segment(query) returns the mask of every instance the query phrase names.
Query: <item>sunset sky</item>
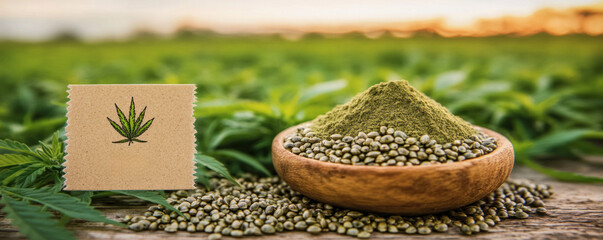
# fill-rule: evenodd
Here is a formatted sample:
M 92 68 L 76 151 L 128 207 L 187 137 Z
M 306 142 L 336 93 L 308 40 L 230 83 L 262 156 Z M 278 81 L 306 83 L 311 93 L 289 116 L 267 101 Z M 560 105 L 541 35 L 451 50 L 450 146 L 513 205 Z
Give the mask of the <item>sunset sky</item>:
M 524 16 L 544 7 L 563 8 L 601 3 L 601 0 L 503 0 L 481 1 L 459 0 L 427 0 L 419 1 L 397 0 L 375 0 L 371 1 L 349 0 L 308 0 L 298 1 L 276 0 L 248 1 L 239 0 L 227 1 L 205 1 L 195 0 L 173 1 L 129 0 L 0 0 L 0 38 L 36 40 L 50 37 L 61 31 L 72 31 L 87 39 L 118 38 L 124 37 L 139 29 L 147 29 L 162 33 L 169 33 L 183 23 L 191 24 L 224 33 L 237 33 L 271 32 L 275 27 L 289 26 L 298 27 L 317 25 L 330 25 L 420 20 L 443 18 L 449 25 L 467 25 L 478 19 L 499 17 L 507 15 Z

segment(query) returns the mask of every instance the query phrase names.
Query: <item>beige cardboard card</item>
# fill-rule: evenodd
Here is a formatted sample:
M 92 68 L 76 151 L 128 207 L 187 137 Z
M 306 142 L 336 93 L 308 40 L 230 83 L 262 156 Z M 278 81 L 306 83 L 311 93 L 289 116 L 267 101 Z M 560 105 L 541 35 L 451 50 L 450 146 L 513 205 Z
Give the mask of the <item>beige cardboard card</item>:
M 194 189 L 194 172 L 195 136 L 193 110 L 195 99 L 195 85 L 187 84 L 145 85 L 70 85 L 66 133 L 67 138 L 65 170 L 65 190 L 133 190 Z

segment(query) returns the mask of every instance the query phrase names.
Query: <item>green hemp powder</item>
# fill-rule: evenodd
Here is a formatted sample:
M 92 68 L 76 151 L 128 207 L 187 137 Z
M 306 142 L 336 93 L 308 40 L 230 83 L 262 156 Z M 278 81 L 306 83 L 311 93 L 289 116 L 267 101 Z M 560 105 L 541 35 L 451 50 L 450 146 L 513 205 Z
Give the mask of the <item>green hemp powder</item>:
M 408 136 L 417 138 L 426 134 L 440 143 L 445 143 L 468 138 L 478 133 L 470 124 L 456 116 L 440 104 L 414 88 L 406 80 L 398 80 L 381 83 L 374 85 L 367 90 L 358 94 L 345 104 L 337 106 L 326 114 L 319 116 L 311 122 L 310 128 L 321 138 L 325 139 L 331 135 L 338 134 L 345 136 L 355 136 L 360 132 L 379 131 L 380 126 L 385 126 L 405 132 Z

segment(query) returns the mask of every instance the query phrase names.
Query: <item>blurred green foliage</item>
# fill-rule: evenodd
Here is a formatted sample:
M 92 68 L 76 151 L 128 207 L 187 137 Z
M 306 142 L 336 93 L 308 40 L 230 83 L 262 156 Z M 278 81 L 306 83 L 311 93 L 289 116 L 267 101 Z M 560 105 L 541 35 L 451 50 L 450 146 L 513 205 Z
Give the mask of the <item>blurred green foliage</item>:
M 66 84 L 134 83 L 197 83 L 198 106 L 196 110 L 199 151 L 223 162 L 232 173 L 251 172 L 268 174 L 273 171 L 270 156 L 271 139 L 280 131 L 295 124 L 309 120 L 378 82 L 402 78 L 471 123 L 493 129 L 507 135 L 515 144 L 517 161 L 560 179 L 583 181 L 602 181 L 600 179 L 546 169 L 546 161 L 533 162 L 550 156 L 577 159 L 585 155 L 603 155 L 599 142 L 603 137 L 603 37 L 575 36 L 556 37 L 541 35 L 528 37 L 442 38 L 429 36 L 401 39 L 386 36 L 378 39 L 368 39 L 356 36 L 326 38 L 313 36 L 296 41 L 284 40 L 278 37 L 235 37 L 207 35 L 201 37 L 184 37 L 173 39 L 141 38 L 120 42 L 85 43 L 70 41 L 35 43 L 1 42 L 0 48 L 0 139 L 9 138 L 32 144 L 64 126 L 67 95 Z

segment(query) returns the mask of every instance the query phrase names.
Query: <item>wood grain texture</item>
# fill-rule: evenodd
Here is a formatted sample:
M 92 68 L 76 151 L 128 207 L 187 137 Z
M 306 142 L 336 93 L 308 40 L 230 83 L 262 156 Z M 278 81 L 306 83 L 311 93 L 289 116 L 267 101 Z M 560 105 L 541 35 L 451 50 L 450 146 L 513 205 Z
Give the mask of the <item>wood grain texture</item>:
M 531 216 L 527 219 L 521 220 L 507 220 L 500 223 L 489 232 L 468 237 L 460 234 L 457 229 L 451 229 L 446 233 L 439 233 L 426 236 L 399 234 L 388 234 L 374 233 L 370 238 L 375 239 L 454 239 L 462 238 L 473 239 L 603 239 L 603 184 L 590 184 L 568 183 L 555 181 L 524 167 L 516 167 L 512 174 L 511 178 L 528 178 L 543 184 L 551 185 L 555 194 L 545 201 L 548 212 L 548 216 Z M 73 231 L 79 239 L 206 239 L 209 234 L 180 232 L 172 234 L 161 231 L 136 232 L 106 224 L 73 220 L 68 223 L 68 228 Z M 129 197 L 112 197 L 104 199 L 95 200 L 97 209 L 110 218 L 115 219 L 126 214 L 141 215 L 149 205 Z M 268 236 L 243 238 L 247 239 L 316 239 L 351 240 L 355 238 L 329 233 L 314 235 L 302 232 L 290 232 Z M 12 227 L 9 220 L 0 211 L 0 239 L 13 240 L 21 240 L 25 238 L 17 232 L 16 228 Z M 603 171 L 595 168 L 596 172 L 591 170 L 592 175 L 603 175 Z M 236 239 L 226 237 L 223 239 Z
M 497 140 L 499 146 L 492 153 L 476 158 L 464 161 L 438 165 L 418 166 L 355 166 L 319 161 L 299 156 L 288 151 L 283 146 L 284 138 L 294 132 L 298 125 L 281 132 L 274 140 L 272 146 L 274 167 L 281 178 L 287 182 L 292 188 L 313 199 L 341 207 L 365 211 L 409 215 L 417 215 L 441 212 L 463 206 L 479 200 L 499 187 L 508 177 L 512 169 L 514 161 L 513 148 L 510 142 L 503 136 L 491 130 L 480 128 L 483 132 Z

